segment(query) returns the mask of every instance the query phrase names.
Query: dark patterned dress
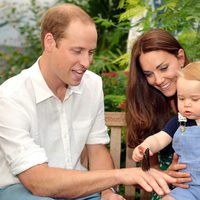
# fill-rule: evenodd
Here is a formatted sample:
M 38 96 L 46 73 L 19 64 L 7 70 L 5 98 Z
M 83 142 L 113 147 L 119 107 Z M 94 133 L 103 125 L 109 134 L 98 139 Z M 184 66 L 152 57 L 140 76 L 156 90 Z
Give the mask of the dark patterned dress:
M 159 165 L 161 170 L 167 170 L 167 169 L 171 163 L 172 161 L 173 154 L 164 155 L 160 153 L 159 152 L 158 157 Z M 157 194 L 153 192 L 151 198 L 151 200 L 159 200 L 163 197 L 157 195 Z

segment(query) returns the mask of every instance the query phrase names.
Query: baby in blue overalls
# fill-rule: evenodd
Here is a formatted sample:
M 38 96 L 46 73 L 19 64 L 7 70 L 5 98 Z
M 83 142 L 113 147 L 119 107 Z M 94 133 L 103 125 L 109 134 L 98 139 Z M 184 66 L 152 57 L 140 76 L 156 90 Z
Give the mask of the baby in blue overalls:
M 134 149 L 132 159 L 137 162 L 141 161 L 143 157 L 143 153 L 146 148 L 150 148 L 150 155 L 159 151 L 168 145 L 172 140 L 172 145 L 175 151 L 179 157 L 179 162 L 187 165 L 187 169 L 182 170 L 191 173 L 192 181 L 188 183 L 190 187 L 187 189 L 180 188 L 178 187 L 172 190 L 170 194 L 169 194 L 161 199 L 166 200 L 196 200 L 200 199 L 200 144 L 200 78 L 200 62 L 195 62 L 188 65 L 184 68 L 178 73 L 177 84 L 178 108 L 179 112 L 178 116 L 173 117 L 166 125 L 162 131 L 149 137 L 142 143 Z

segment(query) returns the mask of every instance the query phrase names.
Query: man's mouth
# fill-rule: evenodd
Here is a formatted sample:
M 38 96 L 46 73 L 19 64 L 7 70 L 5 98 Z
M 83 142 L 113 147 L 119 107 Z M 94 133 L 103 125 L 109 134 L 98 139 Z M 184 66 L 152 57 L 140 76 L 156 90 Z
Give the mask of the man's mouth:
M 75 72 L 77 72 L 78 74 L 82 74 L 86 71 L 80 70 L 75 70 Z
M 80 77 L 81 79 L 86 70 L 72 70 L 72 71 L 76 78 L 80 79 Z

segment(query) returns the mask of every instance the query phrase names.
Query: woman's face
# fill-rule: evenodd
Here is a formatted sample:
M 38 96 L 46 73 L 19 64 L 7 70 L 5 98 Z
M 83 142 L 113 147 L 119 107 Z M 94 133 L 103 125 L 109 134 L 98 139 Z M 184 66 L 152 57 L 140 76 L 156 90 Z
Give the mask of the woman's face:
M 176 85 L 177 79 L 177 73 L 181 68 L 184 64 L 185 59 L 184 52 L 182 49 L 180 49 L 177 58 L 175 55 L 171 54 L 166 51 L 161 50 L 148 52 L 149 53 L 142 53 L 139 59 L 141 67 L 148 83 L 163 93 L 166 97 L 170 97 L 174 95 L 175 94 L 177 89 Z

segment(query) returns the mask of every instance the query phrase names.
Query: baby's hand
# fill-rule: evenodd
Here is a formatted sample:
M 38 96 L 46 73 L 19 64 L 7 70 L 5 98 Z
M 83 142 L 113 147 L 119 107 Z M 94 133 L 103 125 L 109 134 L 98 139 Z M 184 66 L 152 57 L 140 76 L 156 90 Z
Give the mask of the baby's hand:
M 142 160 L 143 159 L 144 151 L 145 153 L 145 148 L 142 146 L 141 145 L 137 146 L 133 151 L 132 158 L 135 162 L 138 162 Z
M 138 162 L 142 160 L 143 158 L 144 153 L 147 148 L 149 148 L 148 145 L 146 145 L 142 143 L 143 144 L 138 145 L 133 151 L 132 158 L 135 162 Z M 149 152 L 151 157 L 153 154 L 150 150 Z

